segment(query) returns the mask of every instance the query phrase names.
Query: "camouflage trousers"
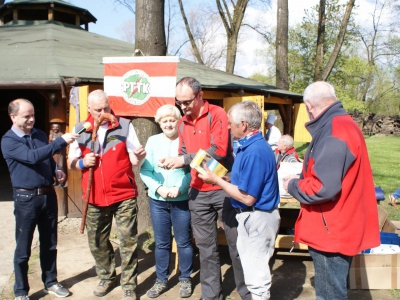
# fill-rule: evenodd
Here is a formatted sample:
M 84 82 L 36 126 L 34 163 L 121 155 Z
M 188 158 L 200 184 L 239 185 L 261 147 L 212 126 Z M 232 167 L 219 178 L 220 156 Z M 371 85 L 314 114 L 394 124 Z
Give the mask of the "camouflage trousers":
M 135 290 L 137 285 L 137 276 L 138 272 L 137 267 L 137 201 L 135 197 L 106 207 L 101 207 L 89 204 L 87 214 L 86 225 L 89 247 L 96 264 L 96 272 L 101 280 L 115 280 L 116 274 L 115 252 L 109 239 L 111 230 L 113 217 L 114 217 L 119 241 L 119 248 L 121 259 L 121 277 L 120 282 L 122 290 Z

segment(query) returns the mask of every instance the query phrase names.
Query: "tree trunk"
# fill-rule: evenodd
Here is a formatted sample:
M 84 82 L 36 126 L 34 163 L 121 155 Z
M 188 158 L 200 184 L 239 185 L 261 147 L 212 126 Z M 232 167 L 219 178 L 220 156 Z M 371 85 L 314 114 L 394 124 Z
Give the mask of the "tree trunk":
M 229 10 L 229 8 L 225 0 L 216 0 L 217 5 L 219 14 L 224 25 L 225 30 L 227 35 L 227 47 L 226 68 L 226 72 L 233 74 L 235 65 L 237 49 L 237 44 L 240 27 L 241 27 L 246 8 L 249 0 L 238 0 L 235 4 L 232 0 L 231 3 L 234 7 L 233 12 L 233 18 Z
M 326 0 L 320 0 L 319 9 L 318 29 L 317 40 L 316 57 L 315 61 L 314 80 L 315 81 L 321 80 L 321 75 L 324 65 L 323 67 L 324 59 L 324 51 L 325 33 L 326 17 L 325 10 L 326 4 Z
M 136 0 L 136 24 L 135 45 L 136 49 L 140 49 L 143 56 L 165 56 L 167 51 L 164 24 L 164 0 Z
M 135 43 L 136 49 L 140 49 L 142 55 L 149 56 L 166 56 L 166 43 L 164 25 L 164 0 L 136 0 L 136 26 Z M 149 203 L 145 187 L 140 178 L 138 168 L 134 168 L 136 181 L 139 190 L 138 203 L 138 233 L 141 234 L 151 227 L 151 221 L 149 207 Z M 141 144 L 145 145 L 149 137 L 160 132 L 159 126 L 150 118 L 135 118 L 132 122 Z
M 324 68 L 321 68 L 322 65 L 317 65 L 318 59 L 316 59 L 316 66 L 315 70 L 316 72 L 314 77 L 314 81 L 323 80 L 321 81 L 326 81 L 330 74 L 332 70 L 338 56 L 340 52 L 341 47 L 343 43 L 347 28 L 347 25 L 351 15 L 351 13 L 355 3 L 355 0 L 349 0 L 346 6 L 346 10 L 341 23 L 337 39 L 334 48 L 328 61 Z M 317 48 L 317 57 L 319 53 L 322 55 L 322 62 L 323 64 L 323 53 L 318 52 L 318 45 Z M 323 1 L 325 6 L 325 0 L 320 0 L 321 4 Z M 324 18 L 326 18 L 325 13 L 324 14 Z M 323 25 L 325 27 L 325 21 Z M 318 43 L 320 42 L 318 39 Z
M 288 71 L 288 8 L 288 0 L 278 0 L 277 5 L 277 23 L 276 46 L 276 85 L 279 89 L 289 90 Z

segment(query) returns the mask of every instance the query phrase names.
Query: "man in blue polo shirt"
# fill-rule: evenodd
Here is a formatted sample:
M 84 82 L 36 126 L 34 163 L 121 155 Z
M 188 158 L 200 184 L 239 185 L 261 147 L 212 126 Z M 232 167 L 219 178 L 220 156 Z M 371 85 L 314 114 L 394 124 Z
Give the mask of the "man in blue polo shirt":
M 262 121 L 262 112 L 255 102 L 248 101 L 235 104 L 228 112 L 228 122 L 233 139 L 238 140 L 238 149 L 232 169 L 231 183 L 227 182 L 227 178 L 221 178 L 209 171 L 206 175 L 199 175 L 205 182 L 218 185 L 229 194 L 233 207 L 237 210 L 238 232 L 237 247 L 244 272 L 245 282 L 253 300 L 265 300 L 270 299 L 271 275 L 268 263 L 274 252 L 276 235 L 279 229 L 280 217 L 278 208 L 279 200 L 279 190 L 275 159 L 271 148 L 267 144 L 259 129 Z
M 80 135 L 68 133 L 56 138 L 52 143 L 48 143 L 47 136 L 43 131 L 33 128 L 35 121 L 34 107 L 31 102 L 25 99 L 17 99 L 9 103 L 8 112 L 13 124 L 12 128 L 6 132 L 1 141 L 1 149 L 8 166 L 13 187 L 14 211 L 16 226 L 16 248 L 14 256 L 14 264 L 15 276 L 14 293 L 17 300 L 29 300 L 28 294 L 29 290 L 28 277 L 28 264 L 35 227 L 38 226 L 40 247 L 40 261 L 42 272 L 42 280 L 45 287 L 43 292 L 53 294 L 58 297 L 68 297 L 69 291 L 57 282 L 56 258 L 57 254 L 57 231 L 58 209 L 57 200 L 53 185 L 55 176 L 60 184 L 66 180 L 66 174 L 58 168 L 53 158 L 54 154 L 60 151 Z

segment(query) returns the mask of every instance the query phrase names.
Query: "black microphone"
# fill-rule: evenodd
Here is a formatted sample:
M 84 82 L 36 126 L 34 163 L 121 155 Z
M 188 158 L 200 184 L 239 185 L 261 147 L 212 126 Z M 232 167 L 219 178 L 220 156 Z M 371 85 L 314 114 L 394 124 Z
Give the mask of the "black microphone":
M 83 127 L 79 130 L 78 130 L 77 134 L 80 134 L 86 131 L 86 130 L 90 130 L 92 126 L 90 122 L 85 122 L 87 123 L 84 123 Z

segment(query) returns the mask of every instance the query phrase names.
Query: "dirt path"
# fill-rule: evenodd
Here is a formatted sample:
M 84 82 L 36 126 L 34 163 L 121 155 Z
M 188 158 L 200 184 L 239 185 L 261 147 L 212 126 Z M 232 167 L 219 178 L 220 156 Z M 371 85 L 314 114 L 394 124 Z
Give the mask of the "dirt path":
M 100 299 L 92 294 L 92 289 L 98 282 L 95 272 L 93 259 L 88 249 L 86 235 L 79 235 L 78 230 L 79 218 L 75 221 L 63 222 L 59 224 L 58 263 L 58 278 L 62 284 L 69 288 L 72 294 L 68 299 L 88 300 L 101 299 L 107 300 L 116 299 L 121 299 L 122 293 L 119 286 Z M 307 253 L 297 254 L 290 254 L 278 252 L 272 261 L 273 269 L 272 300 L 289 300 L 293 299 L 308 300 L 315 299 L 313 284 L 314 271 L 310 257 Z M 151 250 L 144 251 L 140 249 L 139 254 L 138 299 L 149 299 L 146 295 L 147 290 L 151 287 L 155 279 L 154 256 Z M 54 296 L 42 293 L 43 285 L 40 278 L 40 268 L 38 258 L 38 246 L 33 250 L 29 274 L 29 280 L 31 288 L 30 295 L 30 300 L 46 299 L 44 300 L 59 299 Z M 221 245 L 221 261 L 223 276 L 223 286 L 225 299 L 234 300 L 241 299 L 236 292 L 227 248 Z M 349 290 L 349 300 L 387 300 L 400 299 L 393 296 L 389 290 Z M 169 283 L 170 289 L 157 299 L 168 300 L 178 299 L 179 285 L 177 276 L 173 274 Z M 195 257 L 195 271 L 193 275 L 194 293 L 189 299 L 199 299 L 201 296 L 199 280 L 199 274 L 198 255 Z M 11 278 L 0 298 L 4 300 L 14 300 L 12 289 L 14 278 Z M 150 250 L 155 245 L 150 245 Z

